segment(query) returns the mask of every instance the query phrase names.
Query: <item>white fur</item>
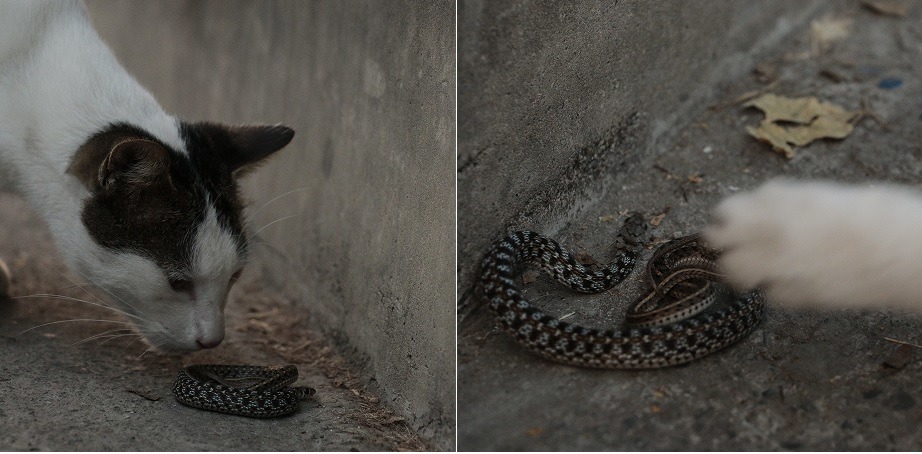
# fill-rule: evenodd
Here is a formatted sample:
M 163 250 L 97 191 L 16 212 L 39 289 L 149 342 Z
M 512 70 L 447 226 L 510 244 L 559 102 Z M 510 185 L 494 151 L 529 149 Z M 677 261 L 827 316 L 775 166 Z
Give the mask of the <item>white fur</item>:
M 223 307 L 229 278 L 239 265 L 236 248 L 220 235 L 227 236 L 211 218 L 196 237 L 195 297 L 171 290 L 163 272 L 151 261 L 135 254 L 110 251 L 95 243 L 80 220 L 82 204 L 89 193 L 76 178 L 65 173 L 75 151 L 92 135 L 112 123 L 125 122 L 141 128 L 180 152 L 187 152 L 178 132 L 178 120 L 164 112 L 152 96 L 124 70 L 90 25 L 83 5 L 75 0 L 3 0 L 0 4 L 0 172 L 0 188 L 13 186 L 31 202 L 49 224 L 51 233 L 71 269 L 104 289 L 119 307 L 132 315 L 132 320 L 150 342 L 164 350 L 193 350 L 198 348 L 197 339 L 211 344 L 224 338 Z
M 782 181 L 771 182 L 752 192 L 733 196 L 719 204 L 716 210 L 717 223 L 706 230 L 705 237 L 713 246 L 725 250 L 720 262 L 731 282 L 741 289 L 763 284 L 771 301 L 790 306 L 811 305 L 846 307 L 895 307 L 922 310 L 922 195 L 908 189 L 890 186 L 849 186 L 827 183 Z

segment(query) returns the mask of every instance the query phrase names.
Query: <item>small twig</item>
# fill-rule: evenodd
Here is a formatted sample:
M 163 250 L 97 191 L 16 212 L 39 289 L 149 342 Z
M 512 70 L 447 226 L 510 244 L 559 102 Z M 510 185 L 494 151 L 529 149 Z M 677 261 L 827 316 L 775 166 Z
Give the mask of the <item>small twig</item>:
M 652 167 L 657 170 L 667 175 L 667 176 L 671 176 L 671 172 L 666 168 L 658 164 L 653 164 Z
M 873 120 L 886 131 L 891 131 L 892 129 L 876 112 L 871 109 L 866 95 L 862 99 L 862 109 L 858 113 L 857 117 L 853 120 L 853 124 L 859 123 L 862 119 L 866 118 L 870 118 Z
M 916 348 L 922 349 L 922 345 L 919 345 L 899 340 L 887 337 L 884 337 L 885 340 L 889 342 L 897 344 L 910 346 Z
M 747 101 L 751 100 L 768 92 L 774 89 L 780 84 L 780 80 L 775 80 L 769 84 L 762 87 L 758 89 L 747 92 L 742 94 L 730 102 L 729 101 L 728 105 L 732 105 L 741 104 Z

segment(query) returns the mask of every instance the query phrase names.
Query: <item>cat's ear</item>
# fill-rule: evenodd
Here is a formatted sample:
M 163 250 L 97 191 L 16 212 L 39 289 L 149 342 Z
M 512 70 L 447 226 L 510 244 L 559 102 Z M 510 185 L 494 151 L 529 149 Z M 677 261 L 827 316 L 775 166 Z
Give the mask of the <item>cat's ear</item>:
M 170 159 L 169 152 L 160 144 L 150 140 L 142 139 L 129 139 L 118 143 L 113 147 L 99 167 L 97 177 L 98 184 L 102 187 L 109 187 L 116 182 L 123 183 L 128 187 L 146 186 L 154 182 L 165 182 L 169 180 L 169 173 Z
M 262 126 L 235 126 L 229 128 L 230 137 L 235 146 L 235 152 L 230 155 L 228 163 L 237 175 L 243 174 L 255 167 L 259 163 L 269 156 L 285 147 L 292 139 L 294 135 L 294 130 L 282 125 Z
M 291 128 L 281 125 L 255 125 L 233 126 L 211 123 L 198 123 L 191 126 L 199 134 L 208 137 L 217 154 L 237 177 L 242 176 L 254 168 L 268 157 L 286 146 L 292 139 L 295 132 Z
M 89 189 L 111 188 L 115 185 L 127 189 L 134 189 L 148 186 L 154 183 L 170 183 L 170 153 L 159 143 L 144 138 L 129 138 L 113 143 L 102 140 L 91 141 L 79 150 L 67 171 L 76 177 Z

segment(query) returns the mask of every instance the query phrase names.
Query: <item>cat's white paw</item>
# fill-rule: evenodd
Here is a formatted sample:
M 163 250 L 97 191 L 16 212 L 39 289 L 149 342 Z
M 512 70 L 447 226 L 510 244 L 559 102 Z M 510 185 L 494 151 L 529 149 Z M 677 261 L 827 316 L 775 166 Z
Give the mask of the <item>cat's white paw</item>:
M 705 238 L 712 245 L 724 251 L 720 261 L 732 284 L 741 289 L 762 285 L 771 301 L 787 305 L 868 306 L 895 306 L 922 309 L 922 195 L 900 188 L 885 186 L 849 186 L 812 182 L 773 181 L 752 192 L 733 196 L 720 203 L 716 209 L 716 223 L 705 230 Z

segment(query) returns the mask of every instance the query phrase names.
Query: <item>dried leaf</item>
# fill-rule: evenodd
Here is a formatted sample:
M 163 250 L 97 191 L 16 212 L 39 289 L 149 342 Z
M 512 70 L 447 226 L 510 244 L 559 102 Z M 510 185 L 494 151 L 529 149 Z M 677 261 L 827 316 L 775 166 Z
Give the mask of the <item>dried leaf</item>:
M 608 215 L 604 215 L 599 217 L 599 221 L 602 222 L 608 222 L 613 221 L 616 217 L 615 215 L 609 214 Z
M 821 102 L 816 97 L 789 98 L 769 93 L 761 96 L 743 105 L 746 106 L 753 106 L 763 111 L 766 116 L 764 121 L 784 121 L 803 124 L 809 124 L 816 118 L 820 116 L 830 117 L 842 121 L 849 121 L 855 116 L 855 112 L 850 112 L 835 104 Z
M 820 55 L 831 49 L 833 43 L 844 39 L 848 34 L 852 24 L 851 18 L 843 18 L 839 19 L 825 18 L 826 19 L 815 20 L 811 22 L 810 37 L 811 55 L 816 56 Z
M 864 0 L 860 3 L 868 9 L 879 14 L 900 17 L 904 17 L 908 15 L 910 5 L 909 2 L 904 1 L 886 0 Z
M 796 98 L 788 98 L 771 94 L 766 94 L 745 104 L 756 107 L 765 113 L 765 118 L 759 126 L 746 128 L 750 135 L 773 146 L 777 150 L 783 152 L 788 159 L 796 155 L 793 146 L 803 146 L 821 138 L 844 139 L 854 130 L 851 122 L 860 112 L 849 111 L 837 105 L 820 101 L 814 97 Z M 777 122 L 795 123 L 795 125 L 785 126 Z
M 696 174 L 692 175 L 691 175 L 687 178 L 690 183 L 695 184 L 699 184 L 703 182 L 703 178 L 701 175 Z
M 666 213 L 665 212 L 655 216 L 649 221 L 650 225 L 654 227 L 658 227 L 662 222 L 666 215 Z
M 853 126 L 848 122 L 824 116 L 820 116 L 808 126 L 796 126 L 787 128 L 790 138 L 790 142 L 798 146 L 804 146 L 817 139 L 824 138 L 842 139 L 850 135 L 853 130 Z

